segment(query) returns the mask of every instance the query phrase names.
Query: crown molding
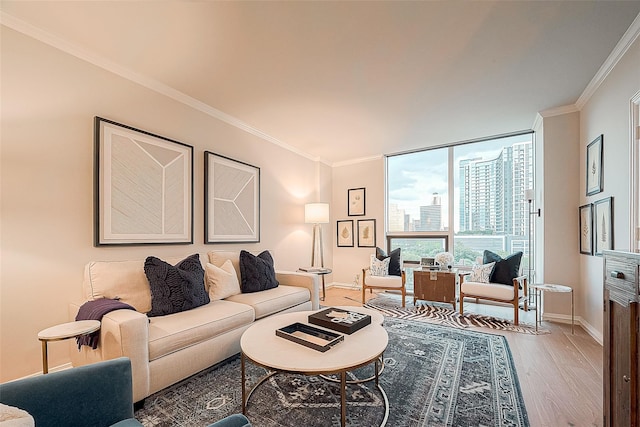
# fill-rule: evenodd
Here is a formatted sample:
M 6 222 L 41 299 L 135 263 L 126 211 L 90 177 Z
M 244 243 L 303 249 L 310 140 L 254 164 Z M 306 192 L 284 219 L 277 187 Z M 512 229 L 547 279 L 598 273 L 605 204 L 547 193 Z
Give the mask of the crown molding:
M 381 155 L 376 155 L 374 156 L 366 157 L 353 159 L 344 161 L 336 162 L 331 165 L 334 167 L 341 167 L 346 166 L 368 162 L 381 159 L 385 156 Z
M 332 165 L 321 159 L 300 150 L 275 138 L 235 117 L 228 114 L 154 79 L 144 76 L 105 58 L 90 52 L 61 38 L 0 10 L 0 24 L 5 26 L 89 63 L 149 89 L 190 107 L 282 148 L 313 161 Z
M 640 14 L 638 14 L 632 23 L 598 71 L 580 96 L 575 104 L 578 110 L 582 110 L 588 101 L 600 86 L 615 66 L 628 50 L 630 47 L 640 35 Z

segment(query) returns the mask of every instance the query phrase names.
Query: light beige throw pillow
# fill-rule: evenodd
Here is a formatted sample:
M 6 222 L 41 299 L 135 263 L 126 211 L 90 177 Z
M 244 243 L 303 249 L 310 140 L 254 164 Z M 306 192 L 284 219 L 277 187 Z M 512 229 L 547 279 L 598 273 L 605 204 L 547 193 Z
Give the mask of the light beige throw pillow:
M 209 287 L 209 296 L 212 301 L 219 300 L 241 293 L 239 281 L 231 260 L 228 260 L 223 263 L 221 267 L 218 267 L 213 264 L 209 263 L 206 264 L 206 271 L 207 283 Z

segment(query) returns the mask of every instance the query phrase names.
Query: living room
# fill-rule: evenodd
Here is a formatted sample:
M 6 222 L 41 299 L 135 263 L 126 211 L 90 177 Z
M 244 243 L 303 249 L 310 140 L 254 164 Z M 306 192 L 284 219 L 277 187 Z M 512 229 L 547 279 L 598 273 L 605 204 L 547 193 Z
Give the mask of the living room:
M 398 145 L 381 148 L 374 154 L 354 155 L 335 161 L 324 161 L 328 154 L 313 154 L 294 145 L 295 138 L 330 151 L 350 150 L 348 139 L 339 139 L 337 148 L 293 128 L 291 141 L 270 136 L 270 130 L 250 127 L 251 118 L 236 118 L 222 105 L 205 103 L 114 62 L 117 53 L 139 58 L 141 68 L 154 69 L 154 56 L 164 54 L 162 50 L 144 53 L 144 36 L 125 53 L 117 43 L 98 53 L 77 42 L 90 30 L 91 8 L 78 15 L 69 12 L 70 3 L 29 4 L 2 2 L 2 84 L 2 162 L 0 376 L 2 382 L 41 373 L 42 363 L 38 331 L 69 320 L 69 303 L 82 301 L 83 268 L 89 261 L 138 260 L 151 255 L 166 258 L 205 252 L 217 248 L 257 252 L 270 249 L 278 269 L 294 271 L 309 264 L 312 237 L 310 225 L 304 223 L 304 204 L 312 202 L 328 202 L 331 207 L 331 223 L 323 225 L 325 261 L 333 271 L 326 279 L 330 287 L 351 286 L 372 252 L 371 248 L 345 248 L 335 246 L 336 221 L 347 218 L 347 190 L 366 187 L 366 218 L 377 219 L 376 241 L 385 242 L 385 155 L 405 150 Z M 536 163 L 537 205 L 543 212 L 537 223 L 540 273 L 546 282 L 567 284 L 575 290 L 576 321 L 596 342 L 603 343 L 602 280 L 603 258 L 579 254 L 579 206 L 607 197 L 614 197 L 614 249 L 637 250 L 630 231 L 639 224 L 630 213 L 638 211 L 638 183 L 631 184 L 630 107 L 638 104 L 640 52 L 638 2 L 611 2 L 618 15 L 626 15 L 628 31 L 620 27 L 618 37 L 577 96 L 555 105 L 542 105 L 528 119 L 527 127 L 536 132 Z M 194 146 L 193 245 L 94 246 L 94 120 L 95 115 Z M 260 168 L 260 243 L 212 245 L 204 243 L 204 151 L 217 153 Z M 587 144 L 604 134 L 604 193 L 586 197 L 584 184 Z M 270 111 L 274 121 L 295 121 L 296 103 L 309 102 L 304 92 L 273 107 L 273 99 L 256 99 L 247 111 Z M 343 119 L 375 133 L 378 125 L 356 109 L 344 108 L 330 117 L 340 124 Z M 462 135 L 452 132 L 433 139 L 437 146 L 498 134 L 478 127 Z M 567 319 L 571 310 L 562 298 L 551 294 L 544 303 L 547 318 Z M 61 342 L 50 345 L 49 363 L 53 370 L 69 367 L 68 343 Z M 97 3 L 97 11 L 116 22 L 120 8 Z M 535 88 L 514 88 L 517 97 L 527 97 Z M 50 16 L 57 16 L 58 26 L 46 27 Z M 109 34 L 108 23 L 94 30 Z M 259 74 L 264 70 L 254 69 L 246 72 Z M 320 127 L 334 126 L 322 120 Z M 481 92 L 465 96 L 488 96 Z M 317 105 L 326 101 L 318 95 Z

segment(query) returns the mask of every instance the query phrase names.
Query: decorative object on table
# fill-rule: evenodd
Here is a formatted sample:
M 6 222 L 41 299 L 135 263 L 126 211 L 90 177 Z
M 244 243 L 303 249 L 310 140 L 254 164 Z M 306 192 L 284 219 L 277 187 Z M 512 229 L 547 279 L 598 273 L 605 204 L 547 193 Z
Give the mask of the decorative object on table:
M 477 425 L 480 418 L 495 421 L 495 425 L 521 427 L 530 426 L 517 373 L 507 340 L 504 336 L 451 328 L 423 322 L 385 317 L 385 328 L 388 332 L 389 343 L 384 355 L 385 361 L 393 361 L 394 369 L 385 369 L 379 379 L 389 399 L 389 416 L 386 426 L 415 426 L 417 417 L 422 417 L 423 425 L 433 426 L 448 425 Z M 134 414 L 144 424 L 207 425 L 210 421 L 238 411 L 241 406 L 241 358 L 237 356 L 221 364 L 207 369 L 175 385 L 160 391 L 146 400 L 145 406 Z M 247 415 L 253 425 L 264 427 L 299 426 L 312 427 L 325 427 L 330 419 L 339 420 L 340 406 L 340 389 L 334 382 L 318 380 L 318 377 L 281 373 L 272 377 L 253 393 Z M 377 387 L 371 382 L 350 386 L 349 407 L 347 413 L 347 424 L 355 426 L 379 426 L 385 416 L 385 406 Z M 248 378 L 262 378 L 266 370 L 249 362 L 246 366 Z M 349 380 L 370 375 L 373 369 L 369 366 L 348 374 Z M 441 399 L 425 399 L 424 396 L 440 396 Z M 501 375 L 491 375 L 497 369 L 501 370 Z M 467 384 L 474 390 L 467 390 L 461 384 Z M 471 392 L 478 390 L 477 384 L 481 384 L 482 392 Z M 406 386 L 409 378 L 412 387 Z
M 592 204 L 587 204 L 579 207 L 580 234 L 580 254 L 593 255 L 593 208 Z
M 588 196 L 603 192 L 603 165 L 604 167 L 603 158 L 603 135 L 600 135 L 587 146 L 586 155 L 586 195 Z
M 207 151 L 205 151 L 205 175 L 204 179 L 205 193 L 205 243 L 260 242 L 260 168 L 246 163 Z
M 357 220 L 358 236 L 358 247 L 376 247 L 376 229 L 375 225 L 376 221 L 375 219 L 369 219 L 365 220 Z
M 309 323 L 340 332 L 349 335 L 363 328 L 371 323 L 371 316 L 366 314 L 361 313 L 354 311 L 350 311 L 332 307 L 326 309 L 313 314 L 309 315 L 308 319 Z
M 611 250 L 614 248 L 613 221 L 613 197 L 609 197 L 595 202 L 593 206 L 594 238 L 594 254 L 598 256 L 602 256 L 604 250 Z
M 353 230 L 354 226 L 353 224 L 353 220 L 338 220 L 337 223 L 337 247 L 354 247 L 354 237 Z
M 364 216 L 366 211 L 365 209 L 366 205 L 365 203 L 366 199 L 365 188 L 357 188 L 353 189 L 348 189 L 348 216 Z
M 442 252 L 435 255 L 434 260 L 440 267 L 442 269 L 451 269 L 452 266 L 454 261 L 454 257 L 451 253 L 447 252 Z
M 94 118 L 95 143 L 94 200 L 95 221 L 94 226 L 94 242 L 95 246 L 110 245 L 171 244 L 193 244 L 193 147 L 189 145 L 99 117 Z
M 276 330 L 276 335 L 282 338 L 286 339 L 321 352 L 327 352 L 331 347 L 344 340 L 344 335 L 328 331 L 309 325 L 298 322 L 295 323 Z
M 305 223 L 309 224 L 313 224 L 313 233 L 311 259 L 311 267 L 324 267 L 322 235 L 322 229 L 320 224 L 328 223 L 330 216 L 328 203 L 310 203 L 305 205 Z

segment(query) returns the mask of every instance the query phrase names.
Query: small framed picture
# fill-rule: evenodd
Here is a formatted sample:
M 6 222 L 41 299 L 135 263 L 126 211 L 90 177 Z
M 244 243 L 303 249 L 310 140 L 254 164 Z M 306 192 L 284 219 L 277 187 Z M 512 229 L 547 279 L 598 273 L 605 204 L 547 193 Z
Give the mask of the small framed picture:
M 354 247 L 353 220 L 338 220 L 337 223 L 337 247 Z
M 594 238 L 594 254 L 598 256 L 603 256 L 603 250 L 609 250 L 613 249 L 613 198 L 609 197 L 598 201 L 593 204 Z
M 348 216 L 365 216 L 365 188 L 356 188 L 354 189 L 348 189 Z
M 592 204 L 587 204 L 579 207 L 579 213 L 580 235 L 580 254 L 593 255 L 593 225 L 592 208 Z
M 376 240 L 375 219 L 368 219 L 366 220 L 357 220 L 358 228 L 358 247 L 376 247 Z
M 597 194 L 603 191 L 603 135 L 600 135 L 588 145 L 586 155 L 586 196 Z

